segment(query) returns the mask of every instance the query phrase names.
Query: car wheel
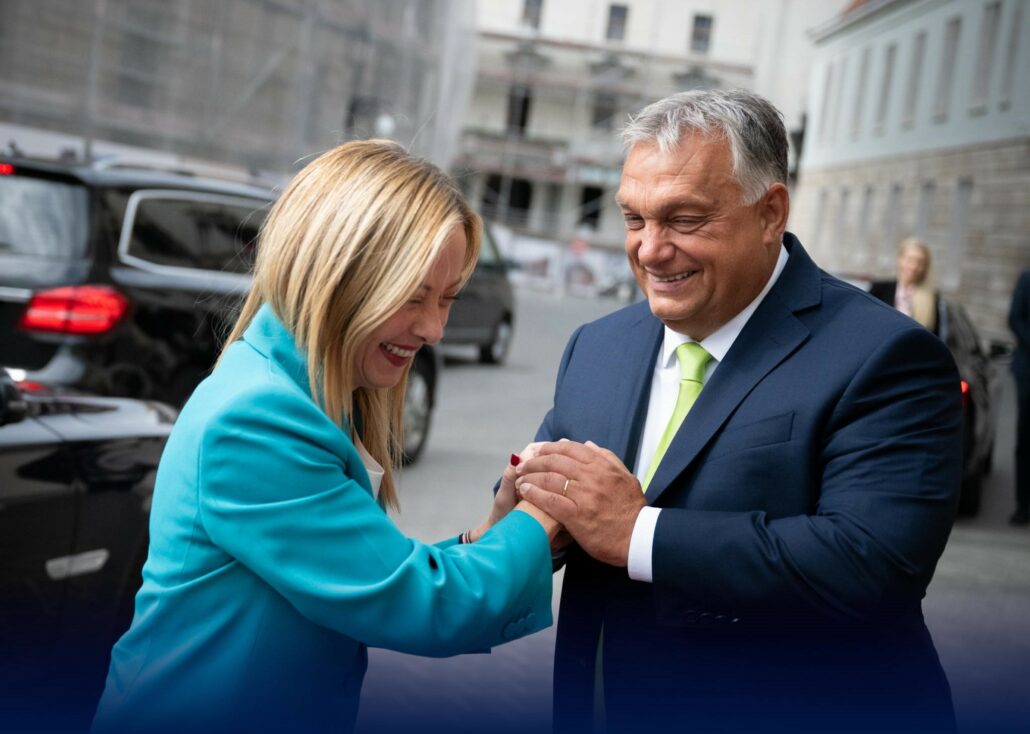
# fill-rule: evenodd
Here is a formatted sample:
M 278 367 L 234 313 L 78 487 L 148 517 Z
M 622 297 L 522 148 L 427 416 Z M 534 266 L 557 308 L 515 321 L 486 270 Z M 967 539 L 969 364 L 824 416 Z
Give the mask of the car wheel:
M 433 399 L 433 385 L 430 369 L 424 360 L 416 359 L 409 372 L 403 407 L 403 462 L 406 466 L 416 461 L 425 446 L 429 431 Z
M 512 324 L 506 319 L 501 321 L 495 326 L 490 343 L 480 346 L 480 363 L 499 365 L 504 363 L 507 358 L 511 343 L 513 333 Z

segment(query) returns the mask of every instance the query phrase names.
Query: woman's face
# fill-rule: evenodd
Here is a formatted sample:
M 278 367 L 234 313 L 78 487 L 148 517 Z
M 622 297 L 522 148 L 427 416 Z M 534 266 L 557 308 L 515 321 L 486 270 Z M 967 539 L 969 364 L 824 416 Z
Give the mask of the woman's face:
M 379 326 L 359 352 L 355 387 L 372 388 L 390 388 L 399 384 L 407 367 L 420 347 L 426 343 L 435 344 L 440 340 L 453 302 L 461 285 L 461 274 L 467 246 L 467 241 L 463 228 L 457 228 L 447 239 L 421 285 L 408 302 Z
M 911 286 L 919 285 L 925 278 L 928 267 L 928 257 L 921 247 L 909 246 L 901 252 L 898 262 L 898 280 L 902 285 Z

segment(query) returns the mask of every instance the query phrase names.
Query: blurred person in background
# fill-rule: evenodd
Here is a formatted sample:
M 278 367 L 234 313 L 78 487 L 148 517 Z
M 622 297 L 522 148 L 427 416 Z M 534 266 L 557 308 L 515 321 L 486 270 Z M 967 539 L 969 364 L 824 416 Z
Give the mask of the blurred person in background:
M 647 106 L 623 132 L 628 151 L 617 196 L 625 218 L 627 257 L 648 300 L 581 327 L 571 337 L 558 370 L 553 404 L 536 437 L 549 443 L 517 467 L 519 492 L 561 523 L 577 543 L 568 548 L 557 632 L 554 677 L 555 730 L 560 733 L 587 731 L 598 720 L 610 733 L 646 729 L 678 731 L 945 732 L 955 729 L 949 688 L 920 606 L 957 512 L 961 471 L 961 406 L 958 371 L 945 345 L 925 329 L 869 295 L 819 270 L 795 236 L 785 230 L 789 212 L 786 133 L 779 110 L 751 91 L 714 89 L 684 92 Z
M 881 281 L 874 282 L 869 290 L 871 294 L 915 320 L 931 331 L 937 334 L 938 293 L 933 284 L 931 255 L 929 246 L 924 242 L 916 238 L 907 238 L 900 244 L 897 265 L 897 276 L 895 280 Z
M 132 625 L 113 649 L 110 670 L 94 723 L 94 732 L 348 731 L 353 729 L 369 645 L 432 657 L 478 651 L 542 629 L 551 623 L 551 557 L 548 538 L 558 532 L 554 521 L 526 502 L 515 506 L 513 465 L 506 468 L 489 517 L 479 527 L 433 546 L 404 536 L 383 509 L 398 504 L 393 471 L 399 460 L 405 375 L 418 348 L 439 341 L 453 301 L 472 271 L 480 248 L 481 222 L 442 171 L 385 140 L 346 143 L 322 155 L 297 175 L 274 206 L 262 230 L 252 289 L 216 367 L 183 408 L 160 463 L 153 500 L 149 553 Z
M 1016 475 L 1016 508 L 1009 521 L 1014 525 L 1027 525 L 1030 521 L 1030 270 L 1023 270 L 1014 289 L 1008 323 L 1016 338 L 1016 344 L 1011 365 L 1011 370 L 1016 384 L 1017 396 Z

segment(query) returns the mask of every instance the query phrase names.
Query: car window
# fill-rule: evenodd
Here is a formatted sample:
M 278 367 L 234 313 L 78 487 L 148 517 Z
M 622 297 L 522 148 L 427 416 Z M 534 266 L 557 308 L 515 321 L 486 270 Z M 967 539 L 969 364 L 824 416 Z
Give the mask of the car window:
M 980 353 L 980 348 L 979 339 L 971 322 L 962 307 L 955 304 L 951 310 L 951 316 L 950 323 L 956 337 L 957 342 L 961 349 L 968 353 L 975 354 Z
M 155 196 L 139 197 L 134 207 L 130 204 L 131 232 L 127 249 L 127 255 L 153 264 L 237 273 L 249 272 L 252 265 L 257 236 L 266 212 L 262 202 L 239 199 L 207 198 L 170 198 Z
M 501 262 L 501 258 L 496 244 L 491 235 L 488 228 L 484 227 L 481 247 L 478 261 L 478 265 L 495 266 Z
M 84 186 L 41 178 L 12 174 L 0 176 L 0 255 L 7 254 L 34 256 L 42 258 L 79 258 L 86 254 L 88 231 L 88 191 Z

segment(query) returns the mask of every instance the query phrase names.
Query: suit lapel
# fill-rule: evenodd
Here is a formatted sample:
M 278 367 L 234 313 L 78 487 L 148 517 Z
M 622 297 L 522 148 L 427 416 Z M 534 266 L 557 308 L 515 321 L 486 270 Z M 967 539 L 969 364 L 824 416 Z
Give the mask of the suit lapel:
M 620 342 L 620 349 L 626 360 L 627 370 L 621 374 L 619 381 L 610 392 L 612 396 L 612 422 L 608 448 L 618 455 L 631 472 L 636 462 L 641 433 L 646 416 L 656 355 L 661 345 L 664 332 L 662 322 L 654 317 L 645 303 L 640 319 L 633 324 L 625 338 Z M 645 362 L 638 357 L 645 354 L 650 356 Z
M 795 317 L 795 312 L 818 304 L 820 300 L 819 286 L 820 272 L 794 237 L 788 234 L 784 236 L 790 259 L 779 279 L 744 327 L 728 353 L 700 394 L 670 445 L 649 486 L 646 496 L 649 504 L 653 504 L 669 486 L 693 461 L 739 405 L 763 378 L 807 340 L 810 331 Z

